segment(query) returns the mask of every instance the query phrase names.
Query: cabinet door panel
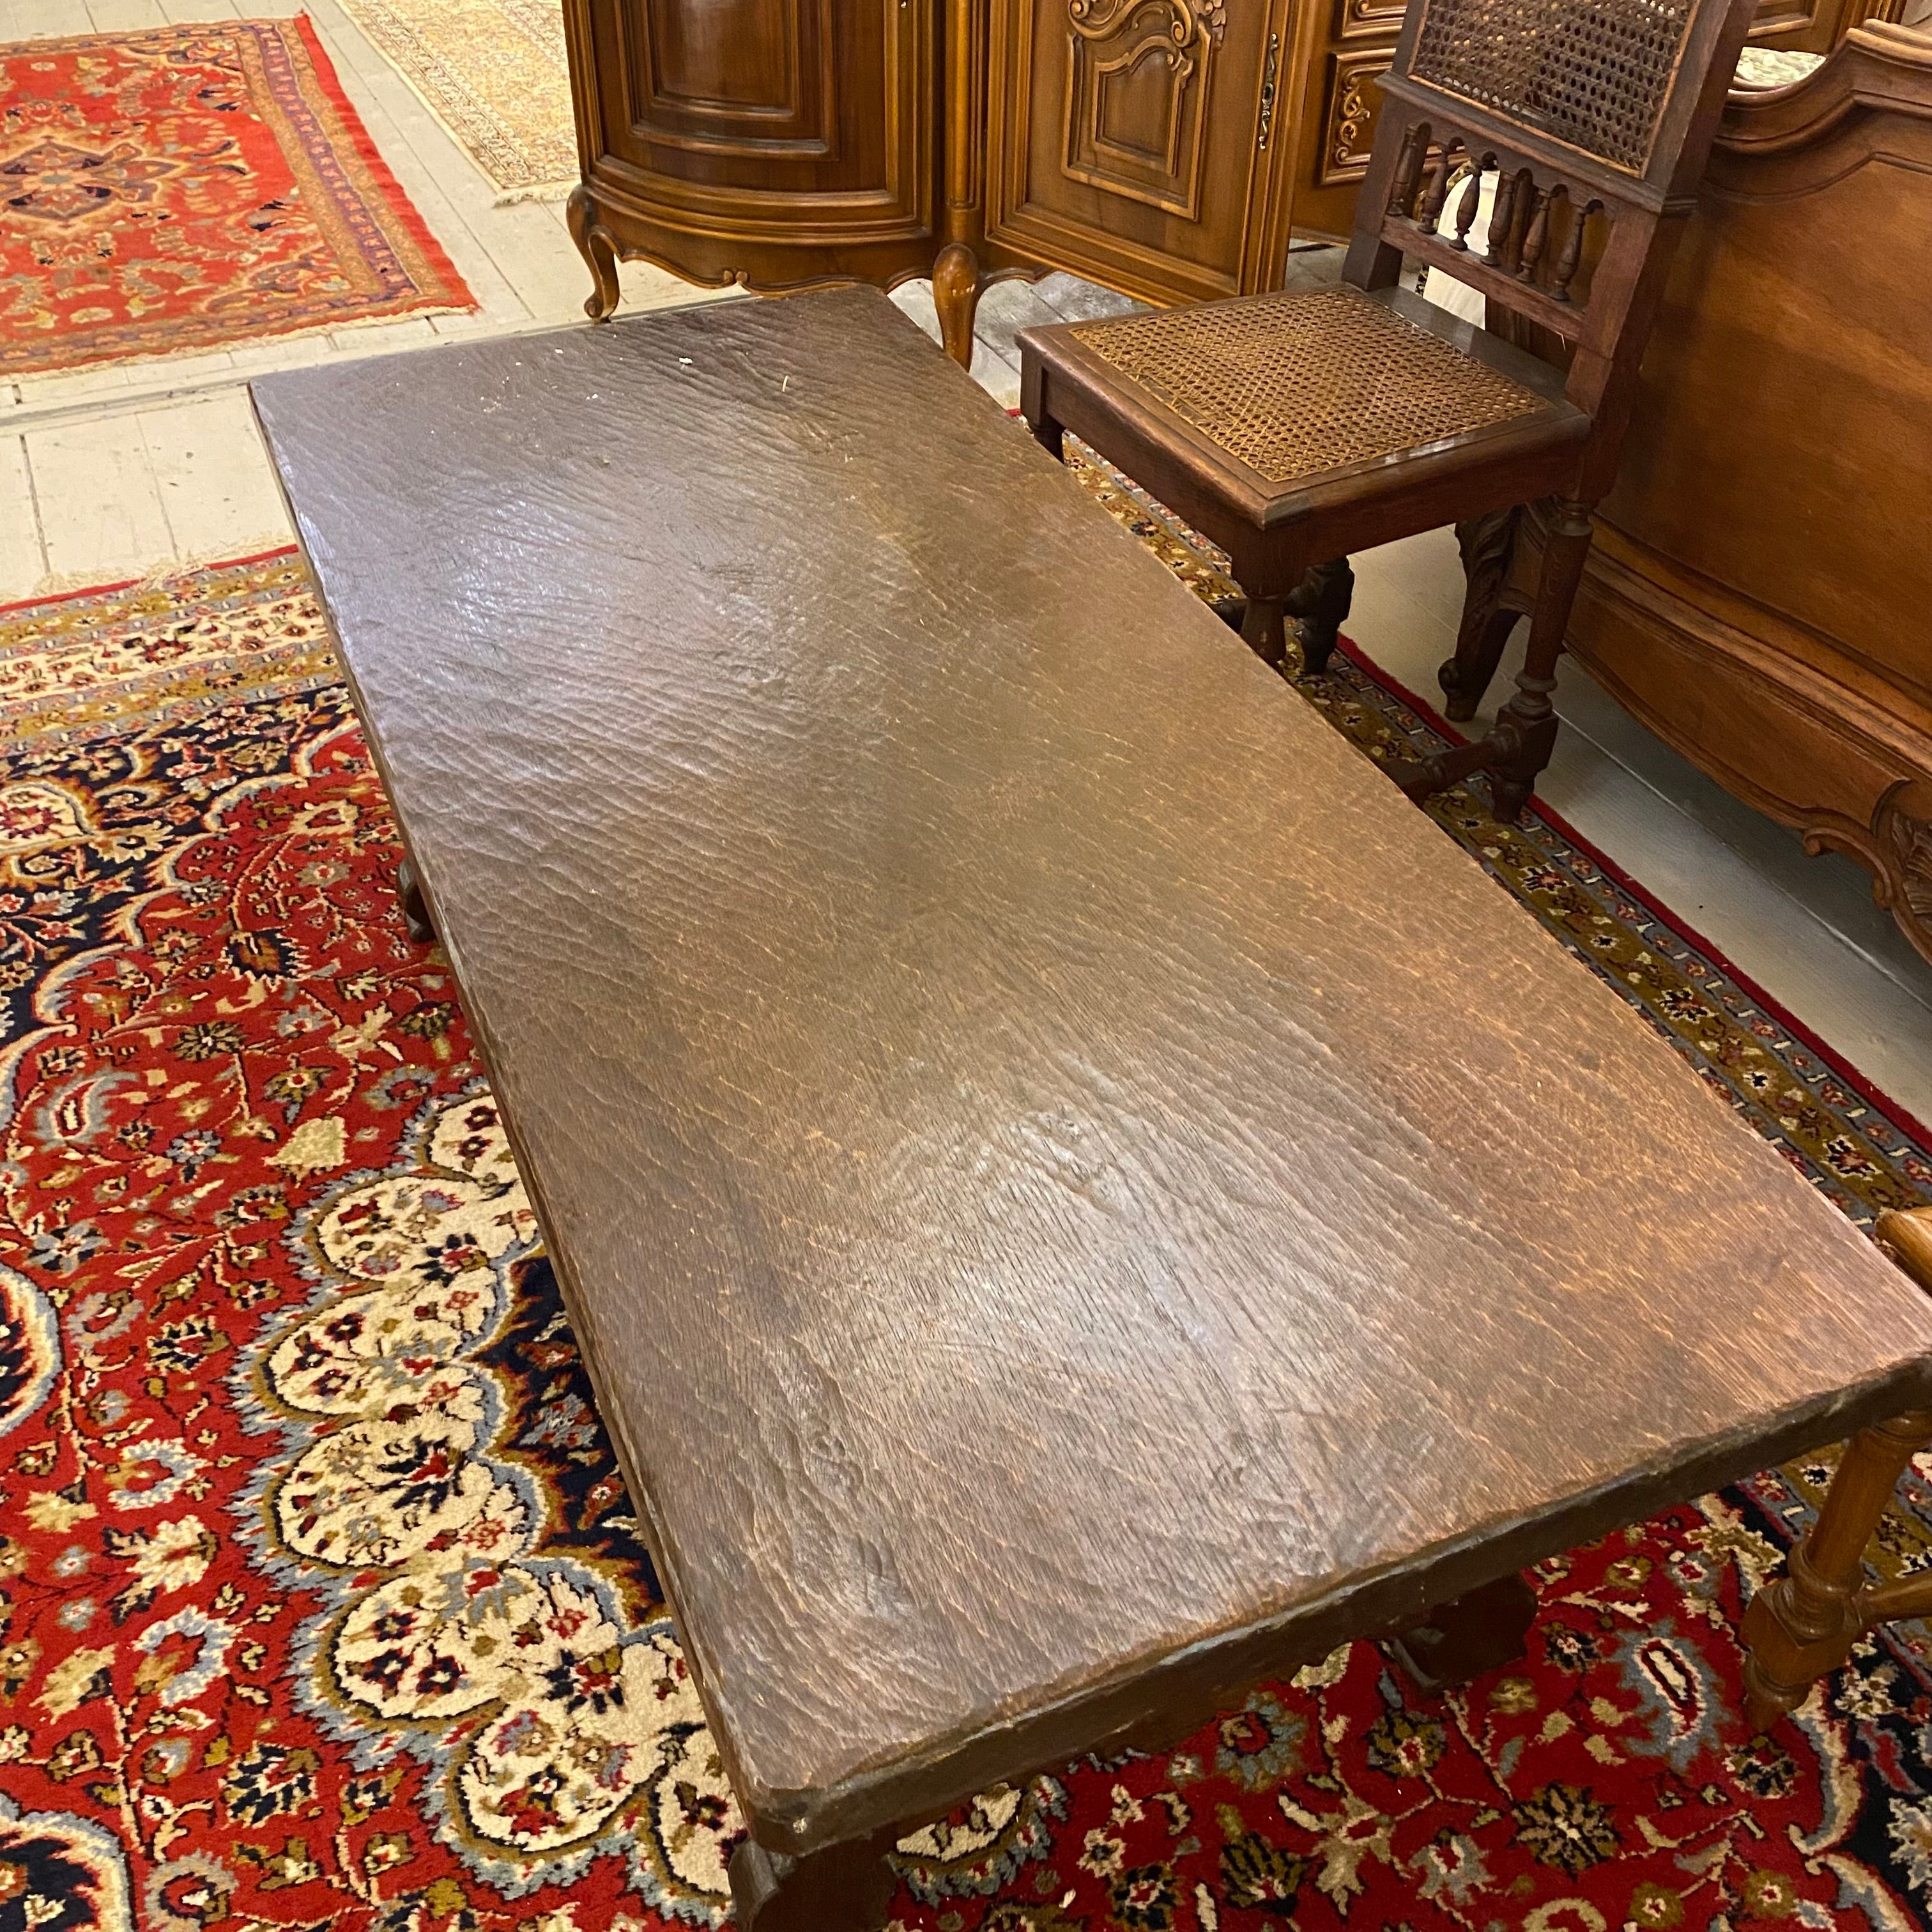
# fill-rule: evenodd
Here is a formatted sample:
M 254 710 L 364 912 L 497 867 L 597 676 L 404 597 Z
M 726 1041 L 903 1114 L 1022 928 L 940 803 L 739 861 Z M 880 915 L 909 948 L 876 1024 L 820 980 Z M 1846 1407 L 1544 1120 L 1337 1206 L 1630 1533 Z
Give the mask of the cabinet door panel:
M 886 0 L 588 0 L 597 74 L 596 149 L 610 180 L 622 190 L 679 207 L 710 206 L 722 196 L 773 221 L 816 224 L 842 216 L 886 220 L 914 214 L 928 202 L 929 121 L 922 86 L 929 60 L 925 10 Z
M 1115 285 L 1166 299 L 1204 298 L 1240 287 L 1254 213 L 1265 188 L 1268 158 L 1260 142 L 1263 82 L 1284 67 L 1274 0 L 993 0 L 988 238 L 1016 252 L 1078 267 Z
M 801 44 L 806 29 L 816 23 L 816 10 L 794 4 L 775 8 L 766 0 L 728 0 L 694 8 L 673 0 L 646 0 L 652 54 L 652 106 L 674 110 L 681 106 L 698 113 L 739 111 L 782 116 L 796 106 L 796 80 L 812 57 Z

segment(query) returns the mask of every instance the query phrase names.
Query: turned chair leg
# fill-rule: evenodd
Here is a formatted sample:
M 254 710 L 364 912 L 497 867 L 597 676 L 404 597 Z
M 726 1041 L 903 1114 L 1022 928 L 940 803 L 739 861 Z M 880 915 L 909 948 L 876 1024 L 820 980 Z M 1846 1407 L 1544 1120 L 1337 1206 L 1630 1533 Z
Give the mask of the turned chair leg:
M 738 1932 L 875 1932 L 884 1924 L 896 1882 L 887 1858 L 896 1835 L 890 1832 L 871 1840 L 832 1847 L 796 1859 L 773 1852 L 748 1838 L 740 1845 L 730 1862 L 729 1877 Z
M 1499 822 L 1514 824 L 1552 753 L 1558 724 L 1553 703 L 1557 663 L 1564 649 L 1568 624 L 1594 534 L 1588 506 L 1568 500 L 1555 502 L 1546 533 L 1524 669 L 1516 679 L 1517 690 L 1498 715 L 1498 731 L 1504 739 L 1487 764 L 1492 779 L 1492 811 Z
M 1310 677 L 1324 674 L 1350 610 L 1355 579 L 1346 556 L 1312 566 L 1286 604 L 1288 614 L 1300 620 L 1303 652 L 1301 675 Z
M 1932 1614 L 1932 1575 L 1922 1571 L 1882 1586 L 1865 1581 L 1863 1558 L 1898 1479 L 1912 1457 L 1932 1443 L 1932 1409 L 1911 1412 L 1860 1432 L 1848 1445 L 1812 1530 L 1789 1560 L 1786 1575 L 1757 1592 L 1744 1617 L 1746 1714 L 1755 1729 L 1762 1732 L 1802 1702 L 1814 1681 L 1843 1665 L 1863 1632 L 1886 1622 Z M 1875 1231 L 1878 1245 L 1922 1288 L 1932 1293 L 1932 1206 L 1881 1214 Z
M 1390 777 L 1412 797 L 1420 800 L 1483 769 L 1491 775 L 1493 814 L 1504 824 L 1515 822 L 1552 754 L 1558 724 L 1552 698 L 1568 619 L 1592 539 L 1589 506 L 1568 499 L 1550 502 L 1526 661 L 1515 693 L 1484 738 L 1414 760 L 1391 760 L 1386 768 Z
M 1457 524 L 1456 530 L 1466 580 L 1466 596 L 1455 654 L 1439 668 L 1437 678 L 1445 696 L 1445 714 L 1451 721 L 1462 722 L 1472 719 L 1492 679 L 1521 613 L 1502 604 L 1522 515 L 1520 506 Z
M 1924 1588 L 1883 1591 L 1866 1584 L 1863 1557 L 1902 1472 L 1915 1455 L 1932 1443 L 1932 1411 L 1921 1411 L 1864 1430 L 1849 1443 L 1814 1526 L 1788 1559 L 1786 1575 L 1758 1592 L 1744 1616 L 1746 1714 L 1754 1730 L 1763 1731 L 1802 1702 L 1814 1682 L 1843 1666 L 1863 1632 L 1876 1624 L 1923 1610 Z

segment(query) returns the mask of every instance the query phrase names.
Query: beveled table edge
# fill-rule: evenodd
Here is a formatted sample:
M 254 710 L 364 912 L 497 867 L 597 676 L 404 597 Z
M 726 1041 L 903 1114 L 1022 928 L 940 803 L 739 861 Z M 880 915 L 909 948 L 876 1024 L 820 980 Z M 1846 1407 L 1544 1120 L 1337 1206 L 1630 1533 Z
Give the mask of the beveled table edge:
M 1474 1530 L 1262 1619 L 1208 1634 L 1178 1649 L 1132 1662 L 1076 1694 L 930 1739 L 900 1757 L 861 1766 L 827 1786 L 797 1789 L 770 1785 L 742 1763 L 732 1742 L 728 1705 L 717 1696 L 703 1632 L 688 1626 L 680 1606 L 677 1551 L 662 1530 L 640 1459 L 618 1416 L 599 1414 L 614 1445 L 716 1747 L 752 1838 L 770 1851 L 792 1857 L 917 1828 L 991 1786 L 1059 1768 L 1090 1752 L 1174 1742 L 1228 1706 L 1258 1680 L 1288 1674 L 1346 1642 L 1372 1638 L 1412 1624 L 1432 1606 L 1908 1408 L 1932 1406 L 1932 1356 L 1905 1360 L 1880 1375 L 1784 1411 L 1762 1426 L 1712 1438 L 1666 1478 L 1641 1469 L 1555 1504 L 1492 1538 Z M 385 795 L 394 800 L 388 767 L 347 657 L 336 655 Z M 278 464 L 272 464 L 316 597 L 334 640 L 340 632 Z M 502 1121 L 541 1231 L 548 1222 L 540 1184 L 507 1109 Z M 577 1282 L 545 1232 L 545 1246 L 572 1328 L 585 1330 Z M 460 946 L 439 920 L 436 929 L 459 992 L 464 980 Z M 495 1058 L 488 1029 L 464 1006 L 486 1075 Z M 274 440 L 255 410 L 272 460 Z M 398 812 L 394 819 L 406 851 L 408 833 Z M 418 873 L 434 916 L 434 891 Z M 1900 1273 L 1900 1292 L 1918 1292 Z

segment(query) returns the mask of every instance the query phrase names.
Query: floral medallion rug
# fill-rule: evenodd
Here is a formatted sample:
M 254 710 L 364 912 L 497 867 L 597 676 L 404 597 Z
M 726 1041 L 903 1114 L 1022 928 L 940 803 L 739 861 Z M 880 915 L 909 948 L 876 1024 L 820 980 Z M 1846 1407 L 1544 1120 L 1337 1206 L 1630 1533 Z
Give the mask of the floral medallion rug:
M 724 1924 L 735 1816 L 440 953 L 410 944 L 394 902 L 392 829 L 298 563 L 286 554 L 0 611 L 0 990 L 10 1010 L 0 1064 L 0 1930 L 147 1928 L 152 1932 L 632 1932 Z M 1771 1736 L 1750 1736 L 1739 1715 L 1738 1612 L 1814 1510 L 1832 1460 L 1826 1451 L 1545 1564 L 1528 1656 L 1444 1699 L 1423 1696 L 1368 1642 L 1268 1684 L 1171 1752 L 1078 1763 L 982 1798 L 900 1848 L 899 1932 L 1472 1932 L 1752 1925 L 1914 1927 L 1932 1903 L 1932 1652 L 1918 1626 L 1888 1630 Z M 1712 1084 L 1850 1214 L 1932 1196 L 1924 1136 L 1575 838 L 1544 819 L 1506 830 L 1466 791 L 1438 802 L 1443 830 L 1662 1028 Z M 1429 735 L 1429 721 L 1352 658 L 1303 690 L 1366 755 Z M 1932 1562 L 1932 1484 L 1914 1474 L 1887 1526 L 1882 1565 L 1893 1574 Z M 1085 472 L 1102 498 L 1202 590 L 1213 567 L 1117 480 Z
M 0 46 L 0 378 L 231 346 L 252 339 L 421 312 L 473 308 L 470 293 L 376 153 L 306 18 L 238 20 Z

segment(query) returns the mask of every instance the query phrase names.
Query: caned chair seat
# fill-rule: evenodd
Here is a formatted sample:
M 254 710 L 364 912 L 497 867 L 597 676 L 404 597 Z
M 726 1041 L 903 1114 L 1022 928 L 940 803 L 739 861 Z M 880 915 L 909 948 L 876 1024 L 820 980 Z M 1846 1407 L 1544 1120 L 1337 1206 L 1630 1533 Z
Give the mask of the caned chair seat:
M 1446 439 L 1534 416 L 1557 415 L 1546 396 L 1346 284 L 1330 290 L 1269 294 L 1180 310 L 1076 325 L 1074 338 L 1269 484 L 1301 484 L 1322 472 L 1407 453 Z
M 1345 284 L 1330 289 L 1279 292 L 1028 332 L 1024 344 L 1041 371 L 1040 406 L 1066 428 L 1094 442 L 1130 472 L 1152 484 L 1146 466 L 1170 452 L 1226 498 L 1236 520 L 1268 530 L 1320 511 L 1326 486 L 1344 487 L 1358 508 L 1382 472 L 1390 490 L 1413 490 L 1418 462 L 1432 460 L 1457 474 L 1501 462 L 1515 466 L 1538 448 L 1566 453 L 1588 433 L 1588 416 L 1565 399 L 1560 372 L 1400 290 L 1366 292 Z M 1230 529 L 1208 532 L 1234 548 Z

